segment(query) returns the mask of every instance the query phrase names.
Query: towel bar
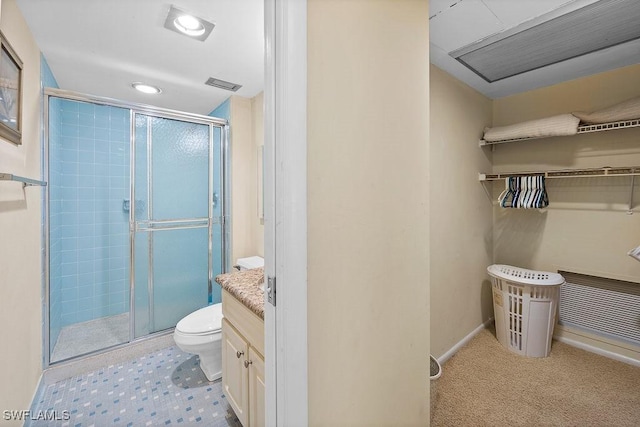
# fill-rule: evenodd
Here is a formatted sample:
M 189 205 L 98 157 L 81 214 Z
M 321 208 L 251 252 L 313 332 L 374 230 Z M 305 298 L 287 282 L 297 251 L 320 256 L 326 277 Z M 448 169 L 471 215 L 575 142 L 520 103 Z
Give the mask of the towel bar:
M 21 182 L 23 185 L 23 187 L 32 186 L 46 186 L 47 184 L 46 182 L 32 179 L 19 176 L 13 174 L 5 173 L 0 173 L 0 180 L 5 181 L 12 181 Z

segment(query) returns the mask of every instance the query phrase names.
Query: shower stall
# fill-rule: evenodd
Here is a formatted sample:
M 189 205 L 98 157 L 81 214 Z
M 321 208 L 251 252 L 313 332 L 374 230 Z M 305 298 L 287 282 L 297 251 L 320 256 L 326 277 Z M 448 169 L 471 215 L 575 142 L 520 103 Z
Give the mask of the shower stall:
M 44 173 L 48 178 L 45 197 L 46 214 L 44 219 L 45 241 L 45 366 L 100 351 L 170 331 L 182 317 L 210 303 L 220 302 L 220 288 L 212 285 L 213 277 L 229 269 L 228 178 L 228 125 L 226 120 L 106 99 L 55 89 L 45 89 Z

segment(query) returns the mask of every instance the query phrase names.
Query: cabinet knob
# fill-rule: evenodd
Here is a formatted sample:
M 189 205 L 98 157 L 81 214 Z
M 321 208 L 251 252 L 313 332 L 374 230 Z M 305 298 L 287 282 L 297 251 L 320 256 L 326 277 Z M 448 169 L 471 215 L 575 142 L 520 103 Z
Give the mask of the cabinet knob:
M 252 361 L 250 360 L 245 360 L 244 363 L 245 368 L 248 368 L 251 363 L 252 365 Z
M 236 353 L 237 358 L 240 358 L 243 354 L 244 356 L 244 352 L 243 351 L 239 351 L 239 349 Z

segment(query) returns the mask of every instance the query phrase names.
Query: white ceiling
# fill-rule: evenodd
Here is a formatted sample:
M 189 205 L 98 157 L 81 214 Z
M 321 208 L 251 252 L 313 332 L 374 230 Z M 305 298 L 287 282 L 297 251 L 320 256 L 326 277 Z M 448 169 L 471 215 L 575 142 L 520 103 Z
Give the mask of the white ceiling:
M 250 98 L 262 91 L 264 69 L 263 0 L 176 0 L 172 3 L 155 0 L 16 0 L 37 43 L 62 89 L 206 115 L 232 94 Z M 192 39 L 164 28 L 164 24 L 169 8 L 172 4 L 178 8 L 210 21 L 216 25 L 211 35 L 204 42 Z M 204 85 L 209 76 L 243 85 L 236 93 Z M 158 95 L 146 95 L 133 90 L 130 84 L 135 81 L 141 81 L 161 87 L 163 92 Z
M 235 95 L 253 97 L 263 89 L 263 0 L 177 0 L 173 3 L 155 0 L 16 0 L 38 44 L 49 64 L 61 88 L 96 95 L 202 114 L 207 114 L 234 93 L 204 85 L 207 78 L 212 77 L 244 85 Z M 485 81 L 450 56 L 450 52 L 545 14 L 562 14 L 595 2 L 597 0 L 430 0 L 430 50 L 431 62 L 492 99 L 640 62 L 640 41 L 625 44 L 491 83 Z M 163 28 L 167 12 L 171 4 L 217 24 L 211 35 L 204 43 Z M 141 81 L 160 86 L 164 92 L 155 96 L 142 94 L 133 90 L 130 85 L 133 81 Z
M 640 63 L 640 40 L 620 45 L 491 83 L 484 80 L 449 55 L 449 53 L 477 41 L 512 28 L 542 15 L 557 16 L 598 1 L 596 0 L 430 0 L 430 57 L 432 63 L 490 98 L 494 99 L 529 90 L 633 64 Z

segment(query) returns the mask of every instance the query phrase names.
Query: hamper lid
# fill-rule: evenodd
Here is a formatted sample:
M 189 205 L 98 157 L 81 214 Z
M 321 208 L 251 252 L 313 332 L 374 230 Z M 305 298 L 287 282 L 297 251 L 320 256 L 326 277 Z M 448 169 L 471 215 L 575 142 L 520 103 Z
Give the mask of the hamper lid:
M 566 282 L 563 276 L 557 273 L 524 269 L 507 265 L 501 265 L 495 264 L 488 267 L 487 270 L 491 276 L 513 282 L 532 285 L 560 285 Z

